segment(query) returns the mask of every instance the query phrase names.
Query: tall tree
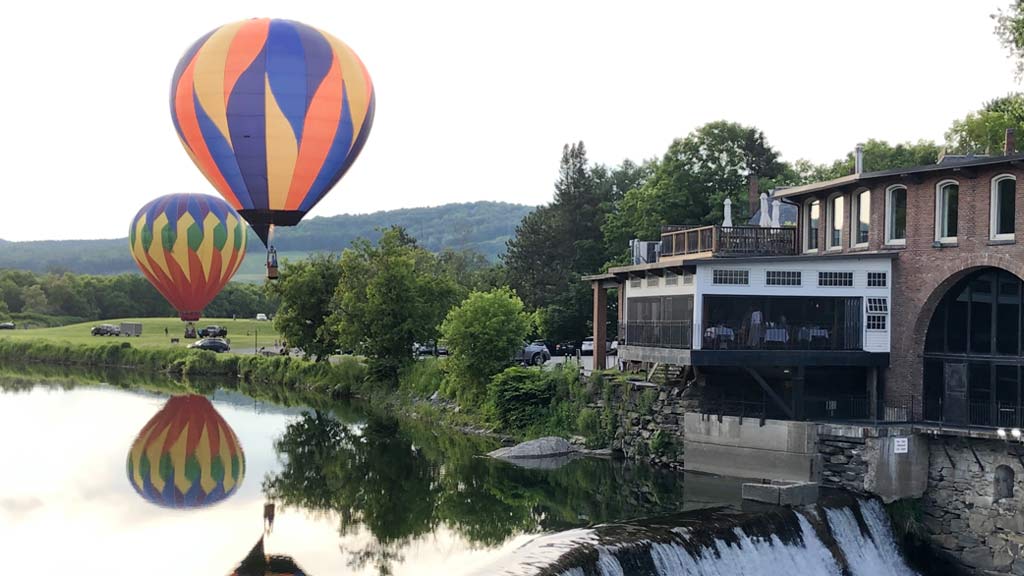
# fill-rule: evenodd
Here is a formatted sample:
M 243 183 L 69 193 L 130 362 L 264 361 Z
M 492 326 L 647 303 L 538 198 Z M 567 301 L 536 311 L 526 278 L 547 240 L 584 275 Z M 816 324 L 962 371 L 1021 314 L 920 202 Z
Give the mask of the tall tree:
M 1002 153 L 1005 140 L 1005 130 L 1012 127 L 1020 137 L 1024 137 L 1024 94 L 1012 93 L 985 103 L 979 111 L 969 113 L 964 119 L 955 120 L 946 133 L 947 149 L 957 153 L 977 153 L 997 155 Z
M 995 33 L 1009 53 L 1011 58 L 1015 61 L 1017 78 L 1024 77 L 1024 0 L 1013 0 L 1005 11 L 1001 9 L 991 17 L 996 21 Z
M 343 270 L 337 257 L 329 254 L 313 254 L 308 259 L 295 262 L 285 262 L 281 268 L 279 280 L 269 286 L 280 300 L 280 306 L 274 319 L 274 326 L 289 345 L 299 347 L 308 356 L 320 361 L 326 360 L 338 347 L 338 336 L 328 318 L 331 314 L 331 302 Z
M 415 342 L 425 342 L 436 338 L 439 325 L 459 294 L 458 286 L 438 265 L 434 255 L 417 246 L 404 229 L 393 227 L 384 232 L 376 245 L 364 240 L 356 241 L 353 247 L 343 252 L 340 261 L 341 272 L 331 305 L 333 312 L 328 323 L 344 347 L 353 349 L 370 358 L 370 367 L 380 381 L 394 383 L 401 365 L 412 359 L 412 347 Z

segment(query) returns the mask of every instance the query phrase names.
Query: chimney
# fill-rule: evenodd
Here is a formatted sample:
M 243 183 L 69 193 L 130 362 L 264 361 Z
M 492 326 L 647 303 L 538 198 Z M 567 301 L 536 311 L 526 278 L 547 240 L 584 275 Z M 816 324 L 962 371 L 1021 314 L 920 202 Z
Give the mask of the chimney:
M 748 194 L 749 212 L 748 214 L 752 216 L 758 209 L 760 204 L 759 183 L 758 175 L 751 173 L 749 177 L 749 185 Z
M 1015 144 L 1015 129 L 1011 127 L 1012 128 L 1006 128 L 1005 133 L 1004 148 L 1003 155 L 1012 155 L 1016 153 Z
M 863 144 L 858 143 L 855 148 L 855 174 L 859 174 L 863 172 Z

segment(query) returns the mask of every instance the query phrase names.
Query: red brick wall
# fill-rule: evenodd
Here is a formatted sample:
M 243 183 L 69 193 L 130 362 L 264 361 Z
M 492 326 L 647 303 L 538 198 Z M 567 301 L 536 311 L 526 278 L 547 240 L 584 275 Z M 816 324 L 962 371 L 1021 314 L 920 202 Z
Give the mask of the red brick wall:
M 842 252 L 896 250 L 899 256 L 893 260 L 891 320 L 892 331 L 890 366 L 886 375 L 886 399 L 893 400 L 920 397 L 922 390 L 922 356 L 925 334 L 934 308 L 950 286 L 969 272 L 984 266 L 1001 267 L 1024 279 L 1024 167 L 1004 165 L 976 170 L 972 178 L 969 172 L 949 170 L 925 177 L 916 183 L 909 178 L 895 178 L 871 183 L 871 224 L 868 248 L 850 248 L 850 227 L 851 189 L 845 192 L 845 218 Z M 990 203 L 992 179 L 1000 174 L 1014 174 L 1017 178 L 1015 243 L 990 242 Z M 947 178 L 959 182 L 958 241 L 956 246 L 934 247 L 936 185 Z M 885 203 L 886 189 L 895 183 L 907 186 L 907 237 L 905 246 L 891 247 L 884 244 Z M 824 210 L 819 243 L 819 254 L 826 253 L 825 243 L 828 224 L 827 203 L 828 193 L 819 196 Z

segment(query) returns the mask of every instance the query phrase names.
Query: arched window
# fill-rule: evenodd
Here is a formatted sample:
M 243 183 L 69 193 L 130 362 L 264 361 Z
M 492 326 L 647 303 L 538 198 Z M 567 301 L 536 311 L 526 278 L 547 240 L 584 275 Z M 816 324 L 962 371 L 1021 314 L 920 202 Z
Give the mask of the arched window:
M 829 225 L 827 239 L 829 249 L 841 249 L 842 235 L 844 223 L 844 197 L 841 193 L 829 198 L 828 207 L 828 219 Z
M 936 187 L 936 241 L 947 243 L 957 243 L 958 229 L 958 204 L 959 186 L 957 182 L 952 180 L 947 180 L 939 183 Z
M 818 250 L 819 233 L 820 223 L 820 201 L 816 200 L 812 200 L 805 205 L 804 227 L 805 231 L 804 245 L 807 252 L 814 252 Z
M 1014 240 L 1015 220 L 1016 178 L 1008 173 L 997 177 L 992 180 L 990 206 L 990 238 L 994 240 Z
M 906 241 L 907 207 L 907 190 L 905 186 L 899 185 L 889 186 L 886 192 L 886 244 L 893 245 L 903 245 Z
M 870 227 L 871 199 L 871 194 L 870 190 L 861 190 L 853 194 L 851 210 L 851 236 L 850 240 L 851 246 L 858 247 L 868 246 Z
M 1015 472 L 1008 466 L 1004 465 L 1000 465 L 996 467 L 994 475 L 994 484 L 993 501 L 997 501 L 1004 499 L 1013 498 L 1014 492 Z

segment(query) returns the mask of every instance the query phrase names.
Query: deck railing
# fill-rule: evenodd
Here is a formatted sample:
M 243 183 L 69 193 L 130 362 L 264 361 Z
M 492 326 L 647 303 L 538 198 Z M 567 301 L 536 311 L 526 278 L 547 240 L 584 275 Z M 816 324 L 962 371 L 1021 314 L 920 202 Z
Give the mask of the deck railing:
M 692 322 L 688 321 L 634 321 L 625 323 L 625 345 L 665 348 L 680 349 L 690 349 L 692 345 Z
M 697 227 L 664 227 L 661 236 L 662 242 L 661 257 L 666 257 L 707 253 L 723 257 L 795 255 L 798 251 L 796 228 L 772 228 L 752 226 L 742 226 L 726 227 L 716 225 Z

